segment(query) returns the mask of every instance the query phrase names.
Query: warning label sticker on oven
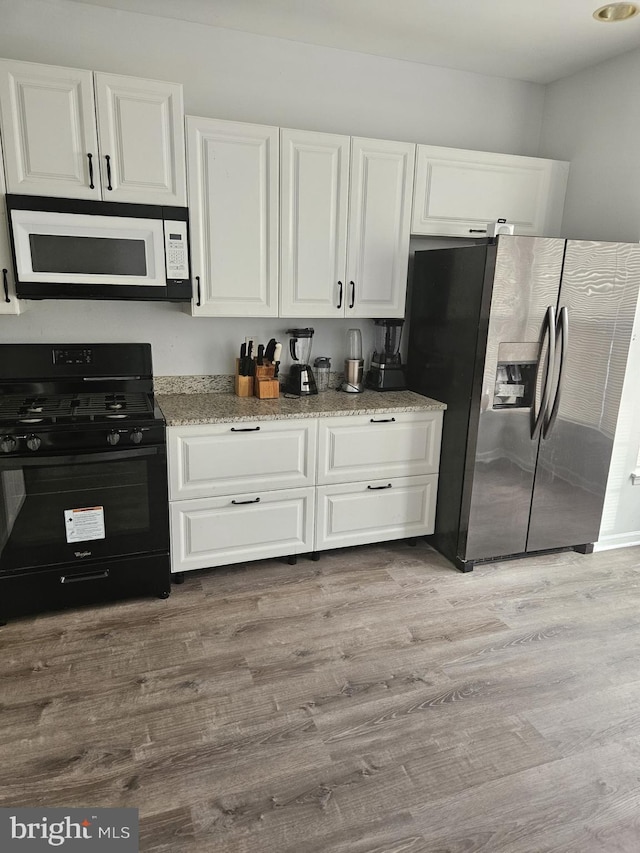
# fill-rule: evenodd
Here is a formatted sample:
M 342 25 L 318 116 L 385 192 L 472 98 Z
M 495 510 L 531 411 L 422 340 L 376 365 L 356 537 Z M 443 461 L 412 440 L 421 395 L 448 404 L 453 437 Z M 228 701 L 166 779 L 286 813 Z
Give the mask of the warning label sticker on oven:
M 68 510 L 64 510 L 66 537 L 68 543 L 74 543 L 93 540 L 105 539 L 104 507 L 95 506 Z

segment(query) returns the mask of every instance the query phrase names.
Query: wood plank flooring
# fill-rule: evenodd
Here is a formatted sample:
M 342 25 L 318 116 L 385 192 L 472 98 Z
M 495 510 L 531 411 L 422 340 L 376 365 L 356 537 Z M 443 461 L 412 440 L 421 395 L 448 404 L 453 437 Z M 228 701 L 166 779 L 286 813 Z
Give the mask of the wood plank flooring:
M 189 574 L 168 600 L 149 599 L 17 620 L 0 629 L 0 806 L 126 806 L 140 809 L 141 849 L 145 853 L 632 853 L 640 852 L 640 547 L 585 555 L 565 553 L 487 565 L 463 576 L 421 540 L 414 549 L 403 542 L 326 552 L 317 563 L 301 557 L 296 566 L 275 560 Z

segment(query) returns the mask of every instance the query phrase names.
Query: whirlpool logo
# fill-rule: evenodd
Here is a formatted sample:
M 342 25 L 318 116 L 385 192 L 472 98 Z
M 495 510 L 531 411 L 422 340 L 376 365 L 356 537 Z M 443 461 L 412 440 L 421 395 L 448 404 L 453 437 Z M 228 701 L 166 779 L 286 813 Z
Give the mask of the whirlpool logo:
M 65 851 L 118 851 L 122 853 L 138 853 L 138 809 L 98 809 L 20 808 L 16 809 L 0 809 L 0 850 L 4 853 L 16 851 L 27 853 L 61 848 Z

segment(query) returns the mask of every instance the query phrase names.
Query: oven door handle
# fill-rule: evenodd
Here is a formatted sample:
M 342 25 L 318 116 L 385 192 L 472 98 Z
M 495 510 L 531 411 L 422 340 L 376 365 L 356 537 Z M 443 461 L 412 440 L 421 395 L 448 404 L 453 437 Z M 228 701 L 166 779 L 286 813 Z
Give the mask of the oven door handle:
M 95 462 L 116 461 L 157 455 L 165 447 L 153 447 L 133 448 L 125 450 L 109 452 L 84 452 L 60 456 L 46 453 L 34 453 L 33 456 L 16 455 L 0 457 L 0 469 L 7 467 L 5 463 L 9 463 L 8 467 L 15 468 L 17 463 L 20 467 L 47 466 L 60 466 L 85 462 Z

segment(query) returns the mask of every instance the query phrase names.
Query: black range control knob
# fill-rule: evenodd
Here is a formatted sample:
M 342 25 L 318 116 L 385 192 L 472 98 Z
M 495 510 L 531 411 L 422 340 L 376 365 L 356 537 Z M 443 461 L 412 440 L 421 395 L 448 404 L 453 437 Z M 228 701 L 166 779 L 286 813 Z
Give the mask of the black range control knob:
M 141 443 L 143 438 L 143 432 L 139 429 L 133 429 L 130 434 L 130 438 L 131 442 L 137 445 Z
M 12 436 L 6 435 L 1 437 L 0 438 L 0 451 L 7 453 L 14 451 L 18 445 L 17 439 Z
M 120 440 L 120 433 L 114 430 L 107 434 L 107 440 L 108 444 L 112 445 L 117 445 Z
M 33 451 L 37 451 L 40 447 L 42 443 L 41 438 L 34 434 L 28 436 L 26 440 L 26 444 L 29 450 Z

